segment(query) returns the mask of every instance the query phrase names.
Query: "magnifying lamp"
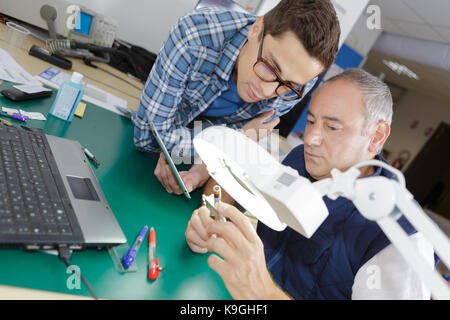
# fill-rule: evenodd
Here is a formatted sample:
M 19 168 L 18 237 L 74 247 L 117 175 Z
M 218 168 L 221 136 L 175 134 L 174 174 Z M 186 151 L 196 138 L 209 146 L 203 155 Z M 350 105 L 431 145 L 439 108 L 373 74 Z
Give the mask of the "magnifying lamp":
M 413 201 L 413 196 L 406 190 L 403 173 L 380 161 L 373 160 L 360 163 L 344 172 L 334 169 L 331 172 L 332 177 L 312 183 L 306 178 L 299 175 L 297 171 L 280 163 L 257 143 L 238 131 L 226 127 L 212 126 L 197 134 L 193 141 L 195 150 L 205 164 L 210 175 L 228 194 L 258 220 L 274 230 L 281 231 L 288 226 L 309 239 L 328 216 L 328 210 L 322 198 L 326 194 L 331 200 L 341 196 L 350 199 L 362 215 L 367 219 L 376 221 L 382 230 L 431 291 L 434 299 L 450 299 L 450 288 L 443 278 L 419 254 L 405 232 L 397 222 L 403 214 L 408 220 L 432 245 L 438 255 L 445 265 L 450 266 L 450 243 L 447 237 Z M 359 168 L 367 165 L 384 167 L 397 175 L 398 181 L 379 176 L 358 179 L 360 173 Z
M 309 180 L 298 175 L 297 171 L 287 166 L 283 166 L 271 155 L 255 142 L 244 135 L 230 128 L 214 126 L 204 130 L 194 138 L 194 148 L 206 165 L 209 173 L 224 190 L 239 203 L 252 215 L 260 221 L 276 231 L 283 231 L 287 225 L 308 238 L 312 235 L 328 215 L 328 210 L 322 199 L 322 194 L 314 188 Z M 298 211 L 299 203 L 302 203 L 302 208 Z

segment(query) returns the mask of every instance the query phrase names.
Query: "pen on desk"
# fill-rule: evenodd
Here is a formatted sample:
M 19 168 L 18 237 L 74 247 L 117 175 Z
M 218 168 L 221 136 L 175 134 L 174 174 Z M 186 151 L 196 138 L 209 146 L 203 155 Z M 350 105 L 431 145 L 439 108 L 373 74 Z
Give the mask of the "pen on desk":
M 148 230 L 148 226 L 144 226 L 140 232 L 133 245 L 131 248 L 130 247 L 124 256 L 123 255 L 122 262 L 123 266 L 127 269 L 132 265 L 135 260 L 136 255 L 141 245 L 145 238 L 146 234 Z
M 155 231 L 153 227 L 151 227 L 149 235 L 149 247 L 148 251 L 149 263 L 149 270 L 148 275 L 151 280 L 155 280 L 158 277 L 160 268 L 159 267 L 158 259 L 155 257 L 156 245 L 156 238 Z
M 100 164 L 93 154 L 86 148 L 83 148 L 83 150 L 88 157 L 94 162 L 96 166 L 99 166 Z
M 21 113 L 14 112 L 8 113 L 10 112 L 0 112 L 0 115 L 3 116 L 7 116 L 11 118 L 19 121 L 24 122 L 29 119 L 28 116 L 20 114 Z

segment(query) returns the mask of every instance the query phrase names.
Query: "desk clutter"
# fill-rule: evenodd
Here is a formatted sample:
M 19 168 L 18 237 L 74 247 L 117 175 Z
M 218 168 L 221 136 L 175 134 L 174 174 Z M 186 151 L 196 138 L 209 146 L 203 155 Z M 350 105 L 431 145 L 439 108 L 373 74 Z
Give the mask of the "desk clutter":
M 25 122 L 30 119 L 31 120 L 41 120 L 45 121 L 46 117 L 41 113 L 37 112 L 29 112 L 19 109 L 19 110 L 12 108 L 8 108 L 3 106 L 1 109 L 0 116 L 6 116 L 18 121 Z
M 106 199 L 88 162 L 83 160 L 85 154 L 97 167 L 101 164 L 87 148 L 83 147 L 76 141 L 48 135 L 42 129 L 32 128 L 25 126 L 17 127 L 10 121 L 0 117 L 0 246 L 24 249 L 28 251 L 57 250 L 61 259 L 68 265 L 73 251 L 91 247 L 101 248 L 126 243 L 126 239 L 117 222 L 112 216 Z M 37 114 L 46 119 L 41 113 L 33 113 L 2 106 L 2 116 L 8 115 L 12 121 L 21 122 L 36 118 Z M 97 298 L 86 279 L 82 277 L 93 297 Z M 88 220 L 82 217 L 88 213 Z M 97 225 L 94 231 L 92 225 Z
M 220 286 L 212 294 L 202 290 L 193 290 L 204 298 L 230 298 L 228 293 L 200 257 L 180 254 L 174 248 L 186 248 L 182 232 L 170 234 L 169 250 L 157 252 L 156 229 L 149 225 L 145 233 L 139 237 L 139 227 L 145 224 L 149 207 L 168 195 L 156 188 L 154 180 L 145 178 L 143 182 L 153 190 L 154 199 L 146 199 L 136 208 L 134 217 L 128 216 L 129 208 L 135 205 L 135 195 L 126 195 L 127 182 L 140 183 L 137 178 L 145 177 L 148 166 L 153 164 L 152 160 L 138 152 L 132 142 L 133 124 L 116 115 L 133 115 L 126 105 L 137 105 L 129 96 L 138 94 L 127 89 L 126 101 L 116 81 L 102 81 L 112 76 L 103 71 L 95 72 L 73 59 L 73 68 L 84 75 L 81 83 L 83 94 L 78 102 L 71 106 L 70 111 L 76 118 L 69 122 L 57 117 L 50 110 L 64 81 L 70 80 L 72 71 L 65 72 L 29 55 L 27 50 L 6 51 L 0 48 L 0 87 L 0 91 L 14 88 L 20 91 L 20 101 L 6 94 L 0 97 L 0 248 L 7 246 L 13 250 L 0 250 L 0 260 L 13 255 L 12 261 L 21 261 L 13 266 L 0 265 L 0 284 L 103 298 L 166 299 L 191 297 L 193 293 L 181 290 L 186 283 L 184 278 L 176 281 L 162 277 L 160 261 L 183 266 L 188 261 L 190 270 L 207 274 L 189 287 L 205 288 L 213 284 Z M 194 205 L 182 199 L 173 199 L 163 206 L 183 221 L 185 212 L 192 212 Z M 173 230 L 173 221 L 160 220 L 158 208 L 150 218 L 160 232 L 161 243 L 167 244 L 167 228 Z M 121 64 L 124 71 L 133 75 L 129 61 L 121 54 L 112 57 L 111 64 Z M 122 283 L 139 276 L 148 290 L 132 290 Z M 137 78 L 146 79 L 154 59 L 149 55 L 145 68 L 134 74 Z M 65 285 L 72 275 L 85 282 L 75 291 Z M 83 174 L 66 171 L 75 161 L 86 170 Z M 132 51 L 136 53 L 140 49 L 121 41 L 119 51 Z M 52 256 L 47 252 L 53 252 L 66 264 L 67 270 Z M 91 210 L 78 206 L 82 202 L 96 207 Z M 21 265 L 42 266 L 23 271 Z M 124 265 L 124 257 L 133 257 L 131 263 Z M 108 217 L 108 221 L 98 221 L 96 215 Z M 106 202 L 103 186 L 111 203 Z M 104 87 L 116 90 L 110 93 Z M 76 156 L 68 150 L 77 150 Z M 132 223 L 127 223 L 126 219 L 134 219 Z M 184 227 L 184 222 L 176 227 Z M 61 166 L 64 161 L 68 167 Z
M 95 86 L 88 83 L 88 82 L 81 80 L 81 83 L 83 91 L 83 95 L 81 99 L 85 102 L 88 102 L 105 109 L 116 113 L 122 115 L 114 106 L 119 106 L 126 109 L 127 105 L 126 101 Z M 54 67 L 49 67 L 37 75 L 36 78 L 37 79 L 44 84 L 56 89 L 59 89 L 61 85 L 67 81 L 71 81 L 71 75 L 58 69 Z
M 73 122 L 64 121 L 49 114 L 47 120 L 40 122 L 29 122 L 33 119 L 28 119 L 24 122 L 9 116 L 0 116 L 0 245 L 6 241 L 10 241 L 13 247 L 24 248 L 28 251 L 48 251 L 56 250 L 58 256 L 67 264 L 71 265 L 72 252 L 89 246 L 82 243 L 91 236 L 80 235 L 84 229 L 75 212 L 77 205 L 67 206 L 67 199 L 73 196 L 94 202 L 103 198 L 101 189 L 92 191 L 97 185 L 92 177 L 90 182 L 84 178 L 76 180 L 78 174 L 70 175 L 58 169 L 59 165 L 48 161 L 52 159 L 51 154 L 55 154 L 57 162 L 59 158 L 58 153 L 46 139 L 57 139 L 66 145 L 66 139 L 49 136 L 47 123 L 64 123 L 66 127 L 78 126 L 91 119 Z M 113 264 L 105 268 L 114 268 L 120 274 L 136 273 L 142 269 L 141 262 L 138 263 L 144 253 L 143 248 L 139 249 L 144 242 L 148 243 L 145 253 L 148 262 L 145 272 L 145 278 L 152 282 L 160 277 L 161 268 L 157 254 L 156 233 L 155 228 L 148 226 L 129 246 L 126 239 L 122 234 L 113 246 L 105 245 Z M 53 100 L 44 98 L 27 102 L 26 107 L 10 108 L 17 103 L 5 99 L 4 111 L 25 115 L 23 108 L 29 109 L 34 104 L 39 107 L 39 113 L 44 114 L 42 107 L 49 109 Z M 95 155 L 97 148 L 77 146 L 86 158 L 88 167 L 99 168 L 100 164 Z M 96 299 L 98 287 L 95 283 L 89 284 L 90 276 L 84 275 L 85 286 Z M 62 243 L 54 242 L 52 239 L 75 236 L 77 239 Z M 44 122 L 43 130 L 29 127 Z M 69 183 L 69 189 L 64 188 L 66 178 Z M 80 102 L 83 109 L 91 105 Z M 120 122 L 131 126 L 128 121 L 119 120 Z M 11 84 L 5 82 L 2 87 L 9 87 Z M 110 115 L 116 119 L 120 117 Z M 62 194 L 62 198 L 56 198 Z M 50 155 L 49 149 L 53 150 Z
M 52 91 L 42 85 L 46 85 L 52 88 L 59 89 L 65 83 L 72 81 L 72 75 L 62 71 L 54 67 L 49 67 L 34 77 L 28 72 L 7 52 L 0 48 L 0 79 L 18 84 L 12 88 L 6 89 L 4 96 L 13 101 L 22 101 L 47 97 L 51 96 Z M 117 106 L 127 109 L 127 101 L 95 86 L 85 81 L 77 75 L 75 79 L 80 78 L 80 83 L 83 94 L 80 95 L 80 101 L 89 102 L 95 105 L 116 113 L 124 115 L 114 107 Z
M 141 245 L 143 244 L 148 232 L 148 278 L 151 280 L 157 280 L 160 271 L 165 269 L 159 265 L 158 259 L 156 256 L 156 233 L 154 227 L 148 228 L 148 226 L 144 226 L 140 231 L 135 241 L 130 248 L 127 244 L 123 244 L 113 247 L 108 250 L 117 271 L 121 273 L 126 273 L 138 271 L 137 263 L 135 263 Z
M 53 67 L 49 67 L 34 77 L 23 68 L 7 52 L 0 49 L 0 55 L 6 58 L 0 61 L 0 76 L 7 88 L 0 91 L 3 97 L 9 101 L 7 106 L 0 106 L 0 246 L 7 242 L 9 246 L 35 251 L 42 250 L 49 251 L 56 250 L 58 255 L 69 266 L 72 252 L 89 246 L 90 236 L 84 233 L 83 223 L 78 219 L 76 202 L 80 200 L 97 202 L 105 199 L 94 177 L 78 179 L 77 175 L 67 175 L 59 169 L 58 159 L 52 153 L 59 154 L 55 150 L 51 151 L 54 139 L 63 139 L 51 136 L 51 141 L 46 141 L 49 137 L 44 130 L 31 128 L 35 123 L 28 121 L 35 120 L 47 121 L 46 113 L 30 111 L 33 104 L 46 105 L 53 124 L 65 122 L 65 130 L 55 134 L 64 135 L 74 116 L 81 119 L 85 118 L 87 108 L 96 105 L 120 115 L 128 115 L 127 102 L 111 94 L 85 82 L 82 74 L 75 72 L 71 75 Z M 131 248 L 121 231 L 112 245 L 96 240 L 94 246 L 106 246 L 116 270 L 120 273 L 132 273 L 138 271 L 138 264 L 135 260 L 139 253 L 139 248 L 148 234 L 148 269 L 145 275 L 151 280 L 156 280 L 161 269 L 156 254 L 156 240 L 155 229 L 146 227 L 138 237 Z M 95 167 L 99 167 L 100 163 L 91 151 L 84 147 L 77 147 Z M 92 297 L 98 298 L 87 279 L 82 278 Z M 53 90 L 48 87 L 58 90 L 52 99 Z M 69 190 L 64 184 L 69 181 Z M 115 229 L 121 230 L 118 224 Z

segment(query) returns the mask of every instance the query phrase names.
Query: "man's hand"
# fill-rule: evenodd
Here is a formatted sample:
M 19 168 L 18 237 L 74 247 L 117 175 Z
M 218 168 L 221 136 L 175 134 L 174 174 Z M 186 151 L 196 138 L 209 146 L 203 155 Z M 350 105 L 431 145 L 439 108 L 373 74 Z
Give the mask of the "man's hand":
M 211 235 L 206 241 L 206 247 L 208 251 L 213 251 L 219 254 L 223 259 L 214 254 L 210 255 L 208 259 L 208 265 L 221 276 L 229 292 L 234 299 L 257 299 L 261 300 L 270 299 L 289 299 L 290 297 L 279 288 L 273 281 L 267 269 L 266 264 L 262 241 L 257 234 L 249 219 L 234 207 L 229 205 L 221 205 L 219 208 L 220 213 L 232 222 L 218 221 L 206 223 L 206 230 L 202 231 L 202 241 L 198 242 L 200 247 L 205 246 L 205 236 Z
M 204 253 L 208 252 L 207 245 L 207 241 L 210 236 L 206 230 L 209 224 L 215 221 L 210 217 L 210 213 L 206 206 L 202 206 L 202 207 L 194 211 L 189 222 L 185 233 L 186 241 L 189 247 L 193 252 L 200 253 Z
M 259 116 L 253 119 L 248 122 L 242 127 L 241 132 L 245 134 L 248 137 L 255 141 L 258 141 L 263 138 L 269 135 L 275 126 L 280 122 L 279 117 L 267 123 L 263 123 L 266 121 L 271 117 L 272 117 L 275 111 L 274 110 L 270 110 L 263 113 Z
M 180 195 L 183 193 L 167 161 L 162 153 L 161 153 L 156 167 L 154 173 L 157 178 L 166 190 L 168 193 Z M 203 163 L 201 164 L 195 164 L 187 171 L 181 171 L 180 175 L 185 185 L 188 192 L 192 191 L 206 183 L 209 177 L 209 173 L 207 171 L 206 167 Z

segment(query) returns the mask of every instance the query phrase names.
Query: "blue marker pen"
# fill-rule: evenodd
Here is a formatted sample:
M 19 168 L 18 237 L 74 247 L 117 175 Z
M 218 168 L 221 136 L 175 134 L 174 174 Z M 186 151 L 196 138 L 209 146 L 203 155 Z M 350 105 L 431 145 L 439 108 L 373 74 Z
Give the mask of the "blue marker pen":
M 148 230 L 148 226 L 144 226 L 140 232 L 133 245 L 126 253 L 123 257 L 122 259 L 122 263 L 125 269 L 127 269 L 132 265 L 135 260 L 136 255 L 140 247 L 146 236 L 146 234 Z

